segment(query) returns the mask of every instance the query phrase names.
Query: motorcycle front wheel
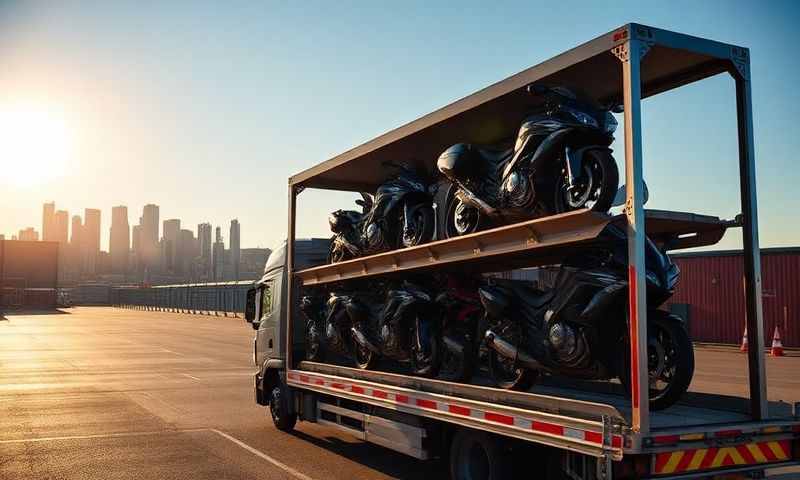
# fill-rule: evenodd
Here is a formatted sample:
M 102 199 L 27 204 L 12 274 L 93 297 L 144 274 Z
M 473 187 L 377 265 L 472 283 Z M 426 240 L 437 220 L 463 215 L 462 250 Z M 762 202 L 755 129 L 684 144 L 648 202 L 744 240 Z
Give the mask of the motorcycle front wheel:
M 619 180 L 619 174 L 616 162 L 611 154 L 604 150 L 589 150 L 584 155 L 581 170 L 578 174 L 575 185 L 569 186 L 566 170 L 559 173 L 556 180 L 554 201 L 555 213 L 562 213 L 588 207 L 591 211 L 605 212 L 610 209 L 618 188 Z
M 408 210 L 410 214 L 410 218 L 406 220 L 409 226 L 409 230 L 400 234 L 400 243 L 402 247 L 406 248 L 430 242 L 433 238 L 435 229 L 435 215 L 431 204 L 423 202 L 409 206 Z
M 461 202 L 455 195 L 457 187 L 453 186 L 448 193 L 446 201 L 443 233 L 445 238 L 451 238 L 464 235 L 478 231 L 481 225 L 481 212 L 476 208 Z
M 441 358 L 440 345 L 437 338 L 439 335 L 431 334 L 426 336 L 429 338 L 428 349 L 418 347 L 417 342 L 412 340 L 411 344 L 410 354 L 411 368 L 414 375 L 426 377 L 435 377 L 438 373 L 441 363 Z
M 377 355 L 375 355 L 373 351 L 366 347 L 361 345 L 354 339 L 353 342 L 353 360 L 357 368 L 364 370 L 372 369 L 377 359 Z

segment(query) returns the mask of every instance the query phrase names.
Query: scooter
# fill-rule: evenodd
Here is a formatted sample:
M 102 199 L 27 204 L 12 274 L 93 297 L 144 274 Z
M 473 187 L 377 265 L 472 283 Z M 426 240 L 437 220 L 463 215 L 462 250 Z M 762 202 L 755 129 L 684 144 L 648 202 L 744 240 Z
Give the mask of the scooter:
M 334 234 L 330 248 L 329 263 L 336 263 L 349 259 L 395 249 L 409 247 L 426 243 L 432 240 L 435 232 L 435 220 L 432 195 L 427 185 L 410 169 L 404 166 L 385 163 L 400 170 L 398 174 L 380 186 L 374 196 L 361 192 L 362 198 L 355 203 L 363 208 L 361 212 L 350 210 L 338 210 L 332 213 L 329 218 L 330 229 Z
M 527 390 L 541 372 L 585 379 L 607 379 L 618 377 L 624 385 L 629 385 L 629 360 L 630 344 L 627 321 L 627 236 L 622 229 L 612 224 L 606 227 L 603 236 L 605 244 L 567 260 L 561 267 L 553 288 L 545 290 L 532 289 L 524 283 L 512 281 L 498 281 L 479 290 L 489 326 L 484 337 L 489 350 L 489 371 L 496 382 L 501 388 Z M 680 273 L 678 267 L 648 237 L 645 248 L 648 345 L 647 361 L 651 410 L 660 410 L 674 404 L 688 389 L 695 369 L 692 344 L 682 318 L 657 309 L 672 295 Z
M 621 112 L 619 105 L 601 107 L 563 87 L 550 88 L 542 85 L 531 85 L 528 89 L 531 94 L 545 96 L 544 110 L 526 118 L 520 127 L 512 149 L 485 148 L 465 143 L 453 145 L 441 154 L 437 162 L 438 169 L 451 183 L 445 198 L 445 225 L 438 237 L 449 238 L 474 232 L 488 227 L 585 208 L 602 212 L 608 211 L 617 189 L 619 173 L 610 148 L 617 123 L 611 112 Z

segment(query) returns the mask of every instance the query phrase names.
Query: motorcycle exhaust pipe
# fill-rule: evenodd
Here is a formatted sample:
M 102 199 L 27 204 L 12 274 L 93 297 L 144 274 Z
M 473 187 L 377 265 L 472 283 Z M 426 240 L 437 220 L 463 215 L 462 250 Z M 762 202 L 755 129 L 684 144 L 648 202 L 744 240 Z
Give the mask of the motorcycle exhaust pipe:
M 471 206 L 479 210 L 487 216 L 494 216 L 498 215 L 497 210 L 468 190 L 463 187 L 459 187 L 455 194 L 456 198 L 463 203 Z
M 535 370 L 549 371 L 549 369 L 533 357 L 498 336 L 490 330 L 487 330 L 485 337 L 488 346 L 496 351 L 501 355 L 507 358 L 514 358 L 521 363 L 524 367 Z
M 351 327 L 351 331 L 353 334 L 356 341 L 362 346 L 366 347 L 374 353 L 379 354 L 381 353 L 379 349 L 371 342 L 367 338 L 363 333 L 354 327 Z

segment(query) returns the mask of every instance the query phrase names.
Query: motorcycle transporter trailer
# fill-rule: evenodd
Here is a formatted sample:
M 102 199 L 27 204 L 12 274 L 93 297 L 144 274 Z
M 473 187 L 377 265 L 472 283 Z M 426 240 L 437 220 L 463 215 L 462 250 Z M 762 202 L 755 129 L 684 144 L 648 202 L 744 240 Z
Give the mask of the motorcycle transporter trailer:
M 765 383 L 763 326 L 751 100 L 749 49 L 636 24 L 629 24 L 506 79 L 289 178 L 288 242 L 269 259 L 264 277 L 249 295 L 248 319 L 255 327 L 256 400 L 272 408 L 278 428 L 291 429 L 296 419 L 337 426 L 361 438 L 421 459 L 450 456 L 451 473 L 458 479 L 494 478 L 506 445 L 536 445 L 535 470 L 513 473 L 513 477 L 590 479 L 699 478 L 724 474 L 728 478 L 760 477 L 767 467 L 795 465 L 800 458 L 800 422 L 795 405 L 768 404 Z M 296 302 L 303 287 L 381 276 L 395 276 L 428 271 L 489 272 L 560 262 L 568 251 L 591 244 L 611 221 L 627 227 L 629 260 L 629 319 L 631 378 L 630 397 L 555 387 L 537 387 L 530 393 L 310 362 L 303 360 L 304 324 Z M 526 93 L 526 86 L 535 83 L 576 87 L 600 102 L 623 101 L 626 199 L 624 214 L 614 216 L 582 210 L 528 221 L 427 244 L 307 269 L 307 241 L 295 241 L 296 198 L 305 188 L 373 192 L 389 175 L 381 165 L 387 160 L 404 161 L 424 172 L 435 174 L 437 156 L 450 145 L 461 142 L 491 144 L 513 137 L 521 120 L 543 100 Z M 661 412 L 648 412 L 646 297 L 644 258 L 645 233 L 670 250 L 715 244 L 730 227 L 743 228 L 748 342 L 749 399 L 689 392 L 689 399 Z M 740 186 L 742 214 L 734 221 L 687 213 L 643 210 L 641 99 L 727 71 L 736 84 Z M 257 311 L 262 295 L 270 295 L 269 311 Z

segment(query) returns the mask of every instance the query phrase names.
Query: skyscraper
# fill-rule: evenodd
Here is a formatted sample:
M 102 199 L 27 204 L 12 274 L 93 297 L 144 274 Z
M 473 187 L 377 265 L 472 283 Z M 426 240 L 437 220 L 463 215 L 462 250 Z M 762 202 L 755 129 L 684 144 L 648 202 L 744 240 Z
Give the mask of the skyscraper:
M 237 219 L 233 219 L 230 224 L 229 245 L 230 251 L 230 255 L 229 259 L 232 267 L 232 280 L 239 280 L 240 268 L 240 225 Z
M 170 219 L 163 222 L 162 255 L 162 267 L 165 272 L 178 273 L 177 264 L 178 239 L 180 230 L 180 219 Z
M 213 246 L 212 241 L 212 227 L 210 223 L 202 223 L 197 225 L 197 239 L 199 246 L 199 254 L 200 260 L 197 264 L 198 268 L 196 273 L 199 278 L 208 280 L 211 276 L 212 269 L 212 250 Z
M 109 251 L 111 259 L 111 271 L 115 274 L 126 274 L 128 270 L 128 262 L 130 247 L 130 229 L 128 221 L 128 214 L 126 206 L 116 206 L 112 208 L 112 222 L 110 230 L 110 234 Z
M 144 206 L 143 213 L 140 225 L 142 226 L 139 239 L 142 249 L 142 259 L 145 265 L 151 269 L 159 266 L 159 209 L 158 205 L 150 204 Z
M 97 273 L 97 263 L 100 250 L 101 220 L 101 210 L 86 208 L 84 214 L 84 225 L 81 234 L 81 239 L 84 263 L 84 273 L 90 277 L 94 277 Z
M 55 202 L 49 202 L 43 204 L 42 232 L 42 239 L 45 241 L 50 241 L 54 239 L 52 239 L 54 222 Z
M 225 259 L 225 249 L 220 227 L 216 227 L 216 240 L 213 246 L 212 273 L 212 277 L 214 281 L 219 281 L 223 280 Z
M 68 257 L 67 264 L 69 272 L 69 277 L 75 280 L 79 279 L 83 268 L 82 253 L 82 239 L 81 241 L 83 227 L 81 215 L 74 215 L 71 220 L 71 233 L 70 242 L 68 250 Z
M 58 248 L 63 249 L 67 244 L 68 240 L 69 218 L 68 212 L 64 210 L 57 210 L 54 215 L 53 224 L 51 232 L 51 240 L 59 242 L 60 247 Z
M 197 256 L 196 249 L 196 243 L 192 230 L 186 229 L 180 229 L 176 251 L 176 270 L 185 277 L 187 277 L 191 270 L 191 261 Z

